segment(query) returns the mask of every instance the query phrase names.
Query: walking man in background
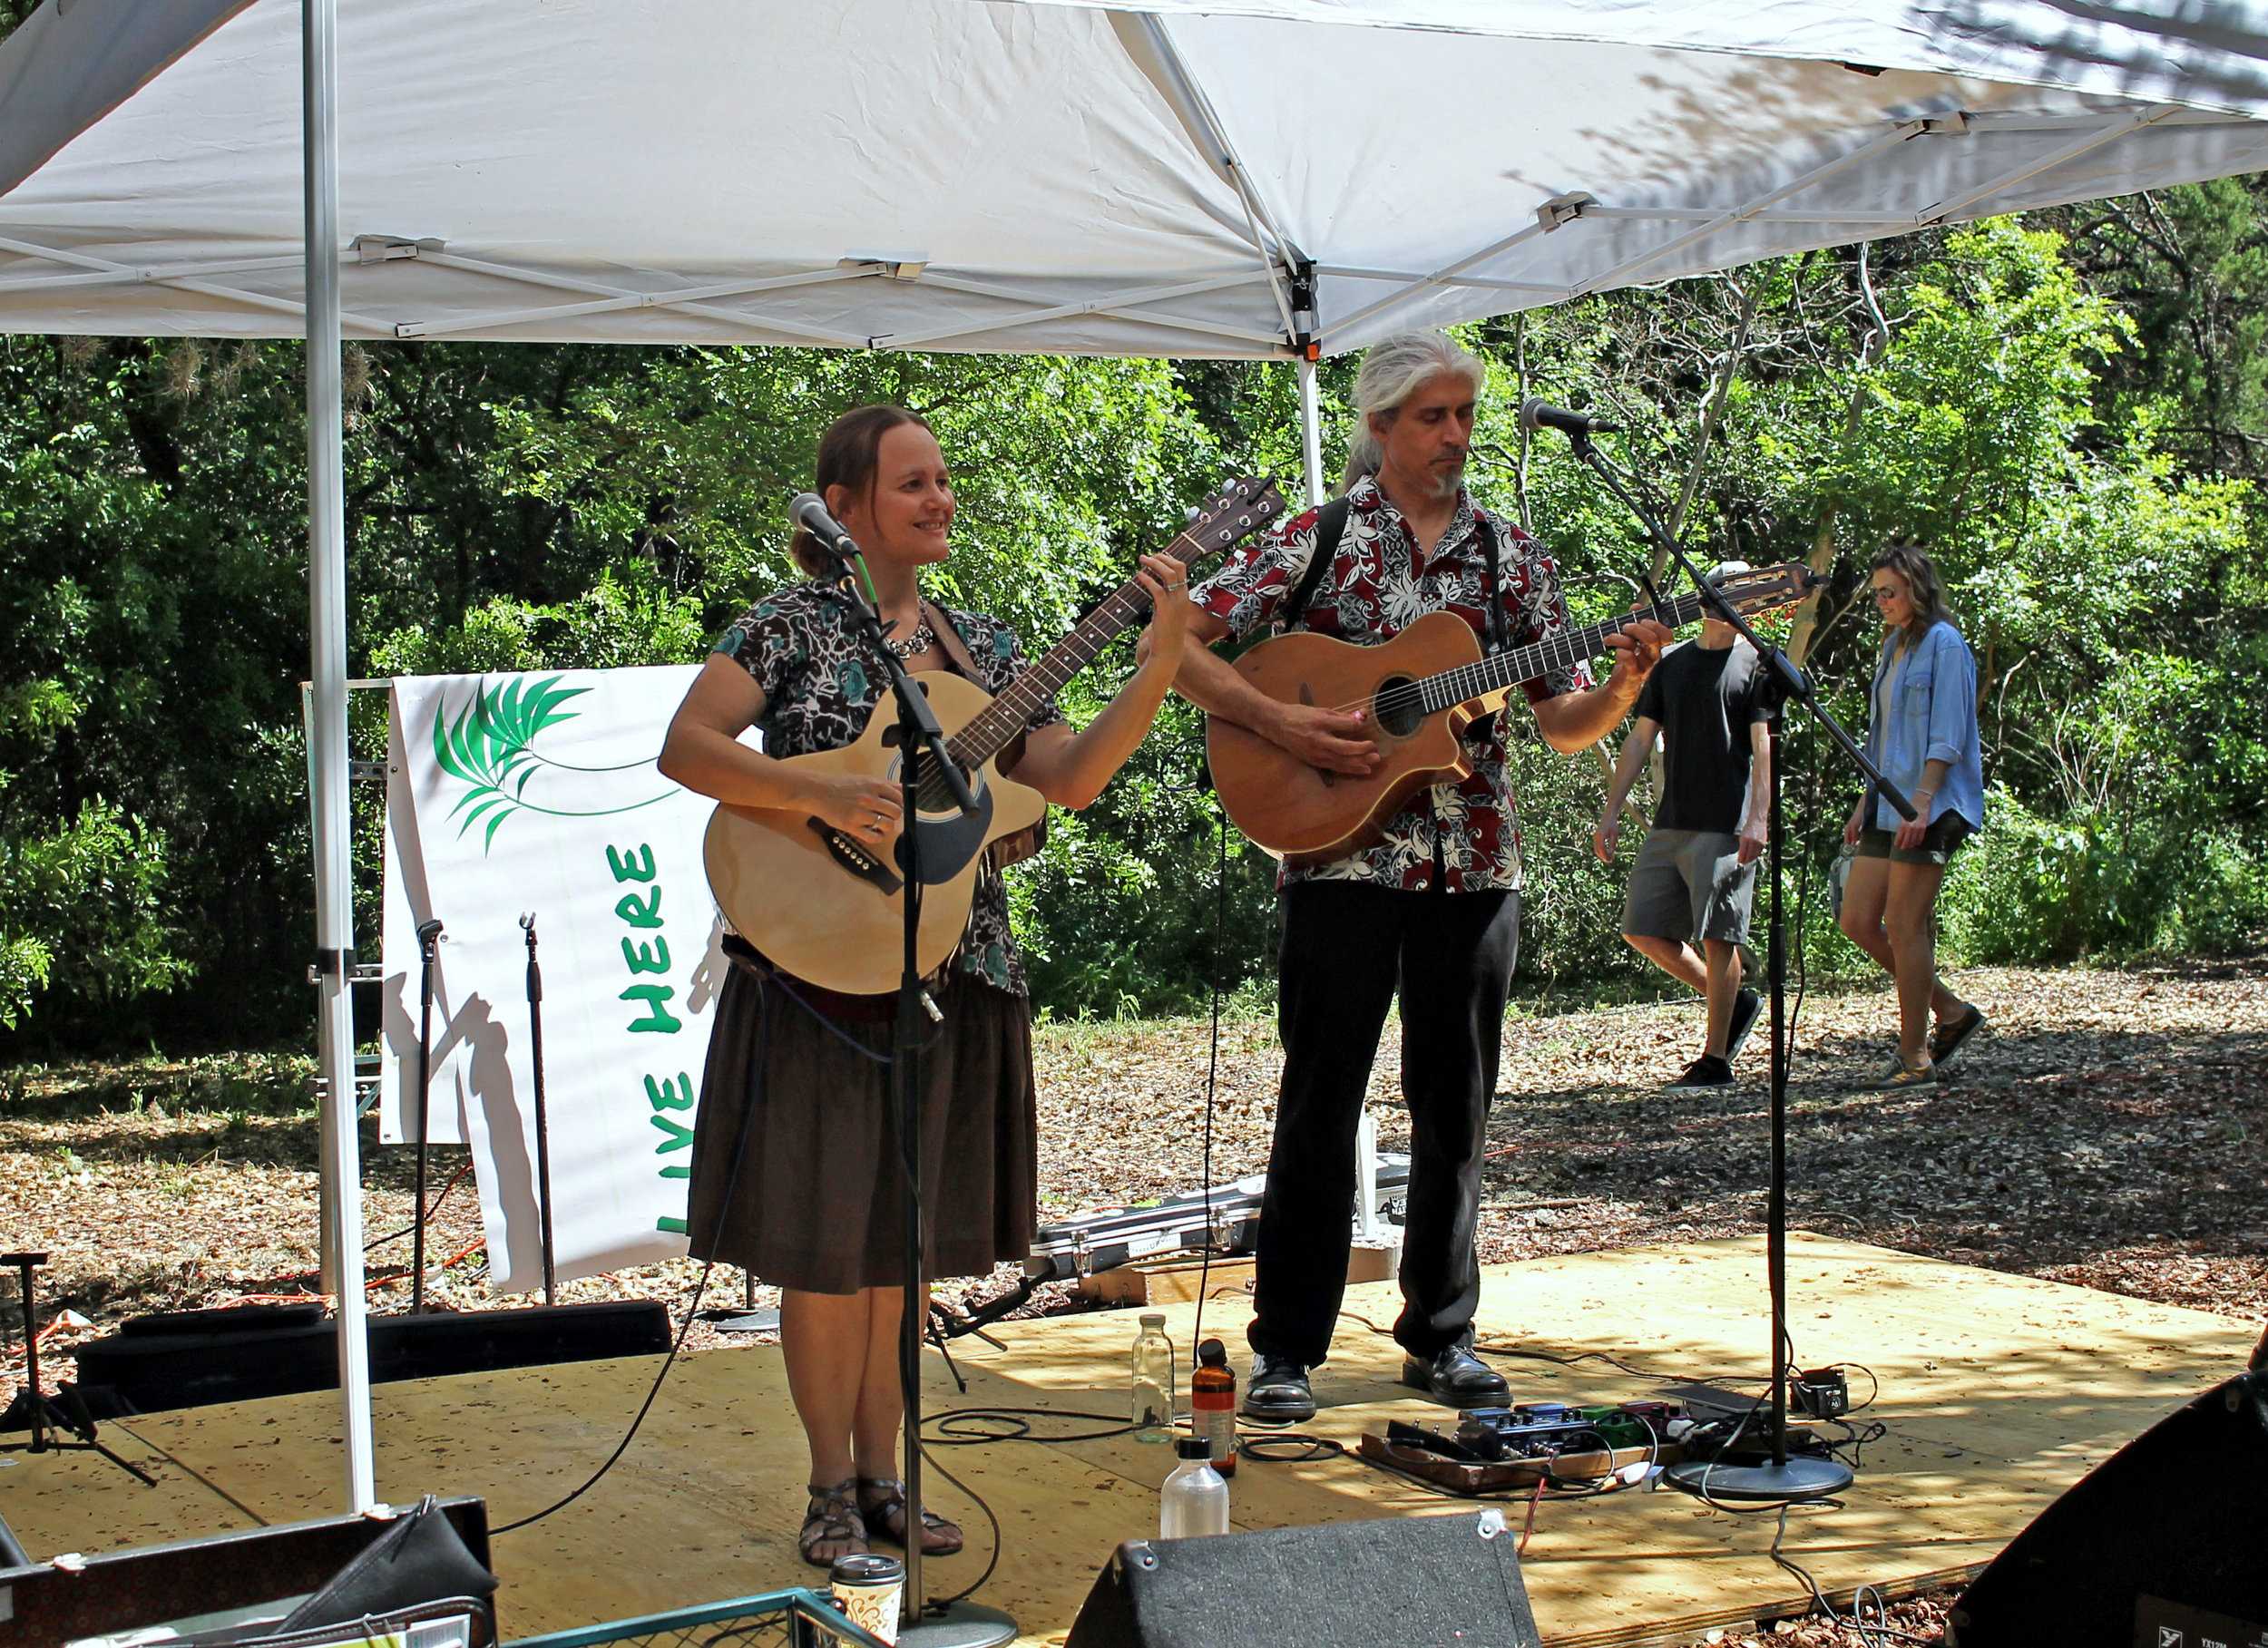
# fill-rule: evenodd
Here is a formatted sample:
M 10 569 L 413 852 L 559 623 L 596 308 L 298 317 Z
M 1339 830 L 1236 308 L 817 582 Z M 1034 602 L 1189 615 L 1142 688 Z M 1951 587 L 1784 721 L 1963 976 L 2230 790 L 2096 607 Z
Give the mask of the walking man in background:
M 1732 1065 L 1755 1026 L 1762 1004 L 1756 991 L 1743 987 L 1741 949 L 1749 930 L 1757 859 L 1765 845 L 1770 791 L 1770 719 L 1758 654 L 1729 624 L 1709 616 L 1697 643 L 1672 648 L 1646 682 L 1592 841 L 1600 861 L 1612 863 L 1620 829 L 1620 811 L 1659 736 L 1664 752 L 1662 796 L 1630 877 L 1622 922 L 1625 940 L 1663 970 L 1703 994 L 1707 1003 L 1704 1050 L 1666 1090 L 1709 1089 L 1733 1084 Z M 1745 562 L 1727 561 L 1710 571 L 1710 583 L 1748 569 Z

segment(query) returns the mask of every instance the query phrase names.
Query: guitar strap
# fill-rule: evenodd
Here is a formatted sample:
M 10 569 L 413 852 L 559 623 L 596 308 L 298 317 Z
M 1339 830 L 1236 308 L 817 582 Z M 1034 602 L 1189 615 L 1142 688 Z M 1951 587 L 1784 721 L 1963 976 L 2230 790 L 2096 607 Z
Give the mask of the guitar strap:
M 1279 633 L 1301 621 L 1325 571 L 1332 565 L 1351 512 L 1350 500 L 1343 495 L 1324 505 L 1317 513 L 1315 547 L 1293 593 L 1278 610 L 1276 621 Z M 1507 649 L 1500 590 L 1500 540 L 1484 515 L 1476 510 L 1477 525 L 1489 542 L 1484 578 L 1486 640 L 1491 654 Z
M 1332 565 L 1351 512 L 1350 500 L 1344 494 L 1323 505 L 1317 514 L 1315 549 L 1290 598 L 1279 609 L 1276 621 L 1279 634 L 1300 621 L 1325 571 Z
M 924 600 L 922 609 L 941 648 L 957 671 L 977 687 L 985 683 L 965 642 L 943 609 Z M 988 851 L 994 869 L 998 870 L 1036 855 L 1046 840 L 1047 820 L 1045 814 L 1027 830 L 999 839 Z M 1000 752 L 995 768 L 1005 775 L 1011 772 L 1024 752 L 1024 737 L 1021 735 Z
M 1476 527 L 1488 542 L 1483 584 L 1486 609 L 1484 618 L 1484 645 L 1491 655 L 1510 649 L 1500 590 L 1500 565 L 1501 537 L 1491 522 L 1476 509 Z M 1498 711 L 1472 721 L 1466 730 L 1466 736 L 1478 739 L 1488 737 Z

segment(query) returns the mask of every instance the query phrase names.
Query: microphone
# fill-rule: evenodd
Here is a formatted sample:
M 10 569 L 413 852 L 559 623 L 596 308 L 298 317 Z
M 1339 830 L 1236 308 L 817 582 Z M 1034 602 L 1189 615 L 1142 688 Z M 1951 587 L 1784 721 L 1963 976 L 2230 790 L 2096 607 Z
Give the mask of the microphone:
M 1619 424 L 1592 414 L 1576 412 L 1551 405 L 1538 397 L 1529 397 L 1519 407 L 1518 419 L 1522 427 L 1531 431 L 1550 428 L 1572 436 L 1582 436 L 1596 433 L 1619 431 Z
M 839 557 L 850 557 L 859 554 L 859 547 L 852 537 L 832 516 L 819 494 L 807 492 L 797 495 L 790 502 L 790 515 L 795 523 L 816 538 L 826 551 Z

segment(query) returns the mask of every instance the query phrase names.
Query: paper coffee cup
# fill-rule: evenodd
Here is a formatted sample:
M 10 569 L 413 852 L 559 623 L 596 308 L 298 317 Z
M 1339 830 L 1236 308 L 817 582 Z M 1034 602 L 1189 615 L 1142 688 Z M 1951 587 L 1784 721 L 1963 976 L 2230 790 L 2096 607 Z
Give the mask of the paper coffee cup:
M 895 1557 L 873 1553 L 856 1553 L 838 1557 L 830 1567 L 830 1586 L 836 1607 L 852 1623 L 885 1643 L 897 1643 L 904 1575 L 904 1564 Z

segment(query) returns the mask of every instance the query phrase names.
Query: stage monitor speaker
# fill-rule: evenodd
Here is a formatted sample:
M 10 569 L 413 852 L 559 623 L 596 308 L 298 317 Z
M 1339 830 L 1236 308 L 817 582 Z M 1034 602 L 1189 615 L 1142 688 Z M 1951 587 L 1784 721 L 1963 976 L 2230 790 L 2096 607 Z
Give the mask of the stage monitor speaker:
M 1520 1572 L 1516 1534 L 1492 1510 L 1331 1524 L 1179 1540 L 1134 1541 L 1122 1545 L 1098 1579 L 1070 1631 L 1066 1648 L 1368 1648 L 1383 1642 L 1415 1648 L 1539 1648 L 1540 1639 Z
M 1962 1593 L 1950 1615 L 1945 1642 L 1959 1648 L 2010 1648 L 2052 1643 L 2059 1648 L 2258 1648 L 2268 1642 L 2268 1557 L 2263 1555 L 2262 1530 L 2268 1527 L 2268 1371 L 2244 1375 L 2204 1393 L 2128 1444 L 2055 1501 Z
M 91 1637 L 165 1631 L 186 1637 L 259 1618 L 279 1619 L 329 1588 L 351 1569 L 357 1577 L 374 1563 L 384 1562 L 390 1578 L 407 1581 L 409 1590 L 376 1600 L 386 1606 L 413 1600 L 428 1575 L 461 1583 L 468 1573 L 492 1586 L 484 1502 L 477 1497 L 445 1498 L 434 1507 L 453 1531 L 447 1540 L 434 1540 L 435 1529 L 422 1530 L 414 1550 L 401 1550 L 406 1506 L 388 1521 L 351 1514 L 202 1536 L 155 1546 L 117 1548 L 61 1565 L 44 1562 L 0 1571 L 0 1643 L 40 1648 Z M 493 1605 L 478 1592 L 474 1648 L 494 1641 Z

